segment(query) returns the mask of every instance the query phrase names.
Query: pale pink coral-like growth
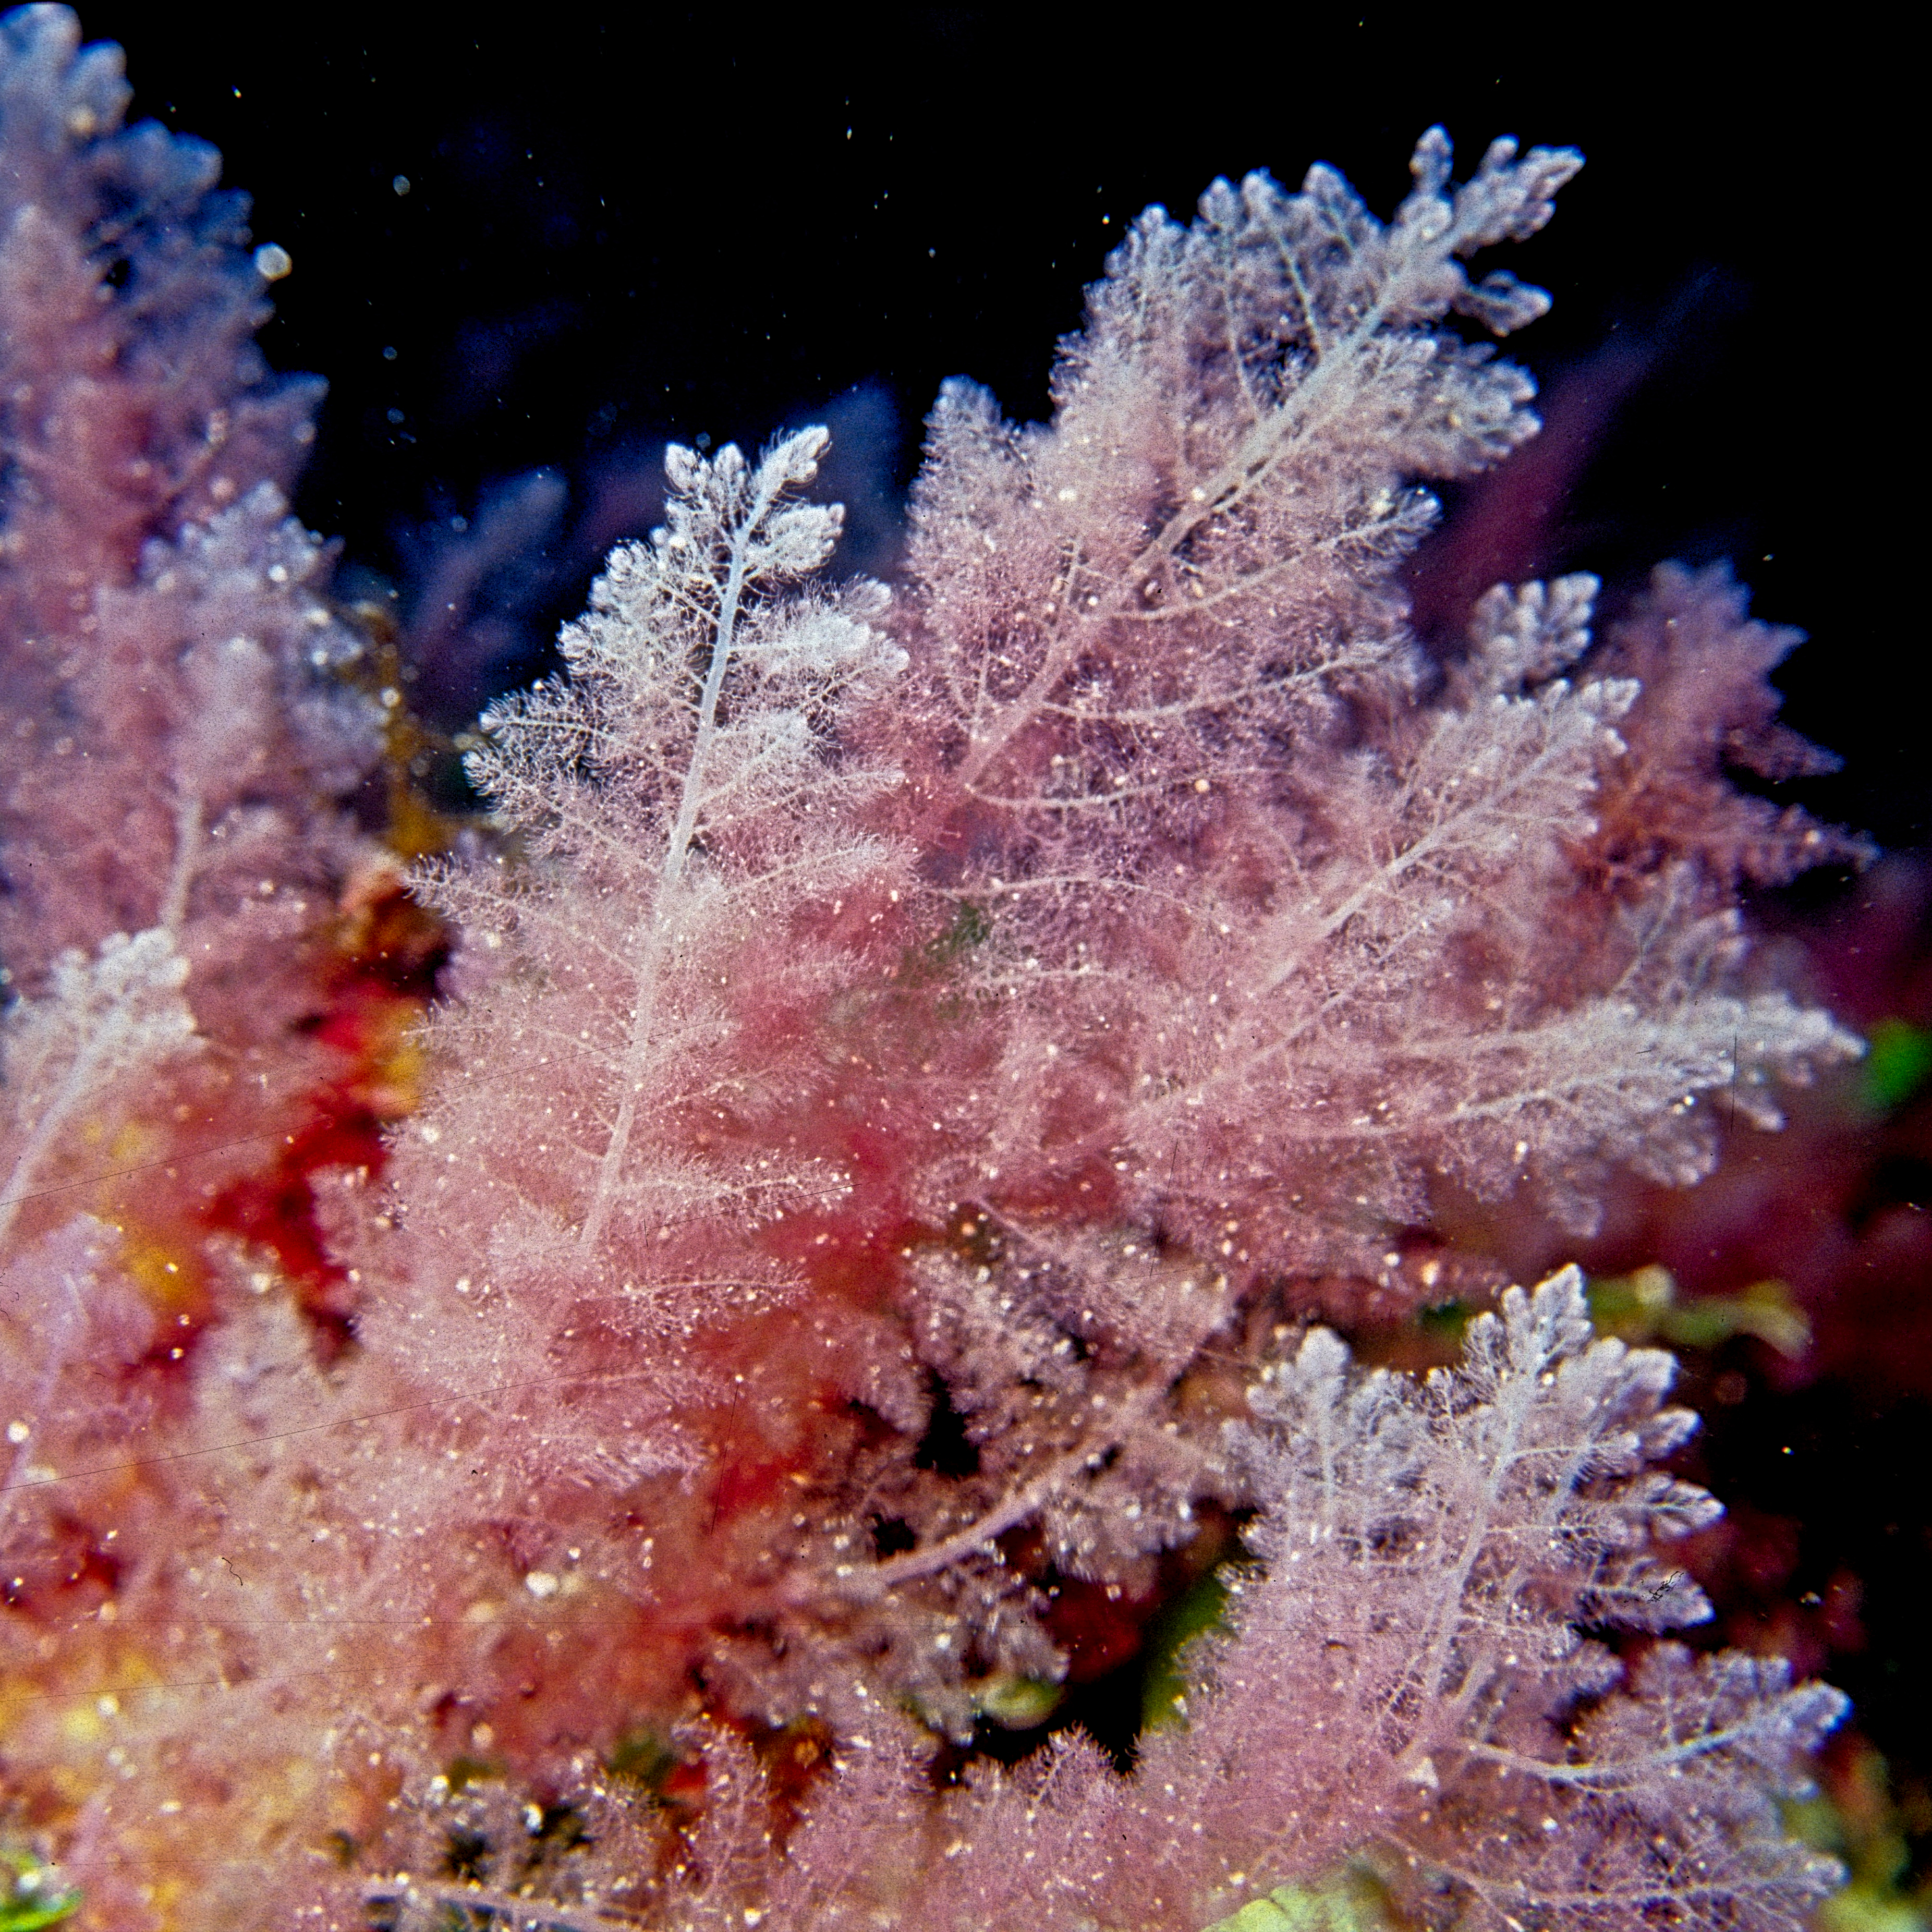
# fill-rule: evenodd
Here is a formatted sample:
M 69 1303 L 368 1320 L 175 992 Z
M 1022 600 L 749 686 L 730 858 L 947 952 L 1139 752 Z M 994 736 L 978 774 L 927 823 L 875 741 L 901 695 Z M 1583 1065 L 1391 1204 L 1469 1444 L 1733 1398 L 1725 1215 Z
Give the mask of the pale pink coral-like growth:
M 1573 1275 L 1475 1324 L 1461 1377 L 1356 1378 L 1332 1336 L 1272 1361 L 1246 1311 L 1348 1271 L 1413 1297 L 1399 1249 L 1442 1178 L 1487 1193 L 1529 1182 L 1579 1224 L 1616 1165 L 1688 1183 L 1711 1159 L 1708 1094 L 1772 1122 L 1761 1088 L 1856 1050 L 1828 1016 L 1745 983 L 1729 884 L 1674 848 L 1611 887 L 1594 873 L 1598 796 L 1619 766 L 1640 685 L 1591 659 L 1588 580 L 1497 591 L 1477 611 L 1466 659 L 1435 678 L 1404 633 L 1390 573 L 1433 513 L 1410 478 L 1481 467 L 1532 432 L 1527 380 L 1441 327 L 1452 308 L 1502 329 L 1532 318 L 1543 298 L 1504 277 L 1472 286 L 1457 256 L 1538 226 L 1575 158 L 1498 144 L 1452 198 L 1444 142 L 1419 147 L 1415 195 L 1385 230 L 1324 170 L 1292 197 L 1263 178 L 1211 190 L 1192 230 L 1151 214 L 1115 260 L 1064 362 L 1049 428 L 1012 430 L 964 385 L 942 398 L 917 502 L 911 686 L 829 690 L 798 716 L 729 658 L 747 560 L 804 438 L 749 466 L 672 453 L 673 515 L 648 552 L 620 553 L 589 624 L 566 637 L 574 676 L 496 712 L 478 774 L 538 862 L 509 885 L 490 866 L 432 882 L 450 912 L 511 962 L 442 1024 L 447 1083 L 398 1169 L 414 1334 L 470 1370 L 542 1351 L 566 1371 L 562 1408 L 518 1417 L 490 1465 L 622 1484 L 562 1444 L 600 1417 L 604 1444 L 698 1447 L 692 1480 L 724 1493 L 731 1452 L 657 1404 L 704 1406 L 708 1301 L 720 1277 L 778 1305 L 766 1334 L 829 1342 L 824 1245 L 856 1246 L 970 1453 L 944 1480 L 920 1444 L 928 1402 L 892 1360 L 863 1398 L 878 1424 L 842 1472 L 805 1459 L 796 1515 L 749 1511 L 709 1552 L 743 1576 L 739 1627 L 705 1659 L 706 1683 L 774 1724 L 801 1713 L 885 1756 L 828 1789 L 750 1909 L 790 1924 L 1202 1926 L 1256 1877 L 1306 1880 L 1378 1845 L 1432 1899 L 1501 1900 L 1528 1882 L 1492 1864 L 1469 1792 L 1507 1770 L 1573 1820 L 1563 1852 L 1600 1867 L 1539 1910 L 1640 1912 L 1666 1888 L 1620 1796 L 1670 1766 L 1602 1774 L 1574 1804 L 1565 1740 L 1616 1673 L 1576 1633 L 1586 1618 L 1658 1630 L 1695 1618 L 1701 1601 L 1642 1552 L 1708 1515 L 1708 1500 L 1642 1467 L 1682 1440 L 1684 1419 L 1657 1412 L 1668 1362 L 1592 1342 Z M 1210 1504 L 1256 1509 L 1257 1582 L 1182 1733 L 1148 1738 L 1130 1784 L 1080 1746 L 936 1808 L 915 1801 L 875 1726 L 880 1681 L 956 1736 L 1013 1676 L 1053 1672 L 1044 1598 L 1073 1580 L 1132 1588 Z M 1827 1875 L 1784 1848 L 1755 1797 L 1679 1862 L 1726 1858 L 1738 1904 L 1780 1923 Z M 1768 1683 L 1740 1723 L 1780 1762 L 1814 1739 L 1838 1705 Z M 844 638 L 782 590 L 760 613 L 808 677 L 838 682 Z M 799 1182 L 831 1115 L 892 1132 L 816 1196 Z M 709 1888 L 670 1915 L 728 1912 L 767 1854 L 711 1847 Z M 1214 1358 L 1240 1364 L 1280 1436 L 1223 1433 Z M 608 1540 L 598 1582 L 649 1601 L 662 1588 Z M 903 950 L 889 965 L 838 924 L 850 898 Z M 409 1917 L 453 1900 L 419 1874 L 385 1893 Z M 516 1126 L 476 1111 L 484 1079 L 514 1082 Z M 782 774 L 791 836 L 772 841 L 765 773 Z M 610 1342 L 628 1333 L 656 1380 L 638 1390 Z M 748 1406 L 778 1408 L 768 1375 L 737 1371 Z M 714 714 L 746 747 L 713 765 Z
M 1641 692 L 1626 725 L 1629 754 L 1606 773 L 1599 806 L 1603 862 L 1624 871 L 1652 868 L 1660 854 L 1696 858 L 1706 892 L 1725 903 L 1742 881 L 1781 885 L 1812 866 L 1868 862 L 1874 850 L 1866 841 L 1815 821 L 1798 806 L 1782 807 L 1739 790 L 1726 775 L 1739 770 L 1774 782 L 1835 771 L 1838 759 L 1774 720 L 1781 700 L 1768 675 L 1803 639 L 1800 632 L 1749 619 L 1747 593 L 1722 566 L 1697 572 L 1666 564 L 1654 572 L 1648 594 L 1610 633 L 1603 656 L 1606 667 L 1637 681 Z
M 1124 1778 L 1086 1740 L 1063 1738 L 1013 1776 L 984 1770 L 936 1801 L 920 1785 L 898 1720 L 884 1710 L 841 1748 L 836 1771 L 781 1856 L 734 1799 L 752 1768 L 722 1738 L 710 1742 L 727 1801 L 693 1837 L 662 1900 L 664 1924 L 772 1923 L 796 1932 L 890 1925 L 901 1932 L 1078 1931 L 1196 1932 L 1286 1879 L 1306 1898 L 1351 1857 L 1394 1907 L 1429 1923 L 1631 1926 L 1664 1911 L 1700 1927 L 1790 1928 L 1838 1880 L 1837 1868 L 1786 1839 L 1775 1805 L 1805 1789 L 1802 1760 L 1843 1713 L 1843 1699 L 1820 1685 L 1792 1688 L 1781 1661 L 1657 1645 L 1628 1672 L 1577 1624 L 1668 1631 L 1708 1615 L 1700 1592 L 1654 1550 L 1717 1514 L 1708 1495 L 1653 1468 L 1695 1424 L 1661 1402 L 1673 1372 L 1669 1357 L 1593 1337 L 1574 1269 L 1472 1324 L 1462 1365 L 1427 1380 L 1357 1370 L 1337 1337 L 1318 1328 L 1255 1391 L 1256 1426 L 1234 1433 L 1269 1501 L 1253 1539 L 1266 1570 L 1238 1580 L 1230 1631 L 1200 1658 L 1184 1726 L 1150 1732 Z M 433 1876 L 440 1810 L 460 1832 L 473 1808 L 452 1795 L 420 1806 L 402 1831 L 418 1846 L 406 1874 L 368 1888 L 416 1928 L 467 1902 L 511 1916 L 508 1858 L 494 1859 L 476 1892 Z M 628 1910 L 657 1904 L 620 1876 L 649 1868 L 646 1841 L 614 1814 L 584 1856 L 535 1853 L 560 1924 L 598 1932 L 600 1892 Z
M 9 466 L 9 624 L 22 627 L 46 661 L 74 616 L 76 587 L 127 579 L 147 540 L 226 508 L 262 481 L 286 483 L 310 441 L 316 383 L 272 378 L 250 338 L 266 316 L 263 273 L 247 250 L 246 197 L 216 190 L 220 157 L 207 143 L 171 134 L 153 122 L 122 127 L 130 93 L 118 46 L 80 47 L 79 22 L 65 8 L 35 5 L 8 16 L 0 95 L 7 148 L 0 186 L 0 298 L 8 314 L 0 428 Z
M 380 1188 L 354 1172 L 328 1190 L 328 1238 L 359 1296 L 354 1348 L 325 1363 L 281 1282 L 196 1209 L 314 1076 L 314 950 L 358 845 L 336 805 L 368 767 L 378 709 L 337 674 L 355 650 L 280 494 L 311 393 L 266 376 L 245 340 L 278 260 L 247 254 L 213 158 L 151 127 L 124 131 L 118 56 L 78 50 L 70 16 L 40 8 L 0 20 L 0 292 L 8 317 L 1 604 L 18 732 L 1 814 L 8 1017 L 4 1326 L 10 1788 L 106 1926 L 154 1932 L 164 1886 L 212 1926 L 1197 1932 L 1351 1858 L 1416 1923 L 1772 1931 L 1832 1882 L 1784 1837 L 1774 1804 L 1841 1706 L 1771 1665 L 1654 1646 L 1629 1670 L 1582 1632 L 1695 1621 L 1696 1592 L 1652 1547 L 1715 1507 L 1660 1468 L 1688 1419 L 1664 1407 L 1669 1358 L 1595 1340 L 1568 1270 L 1472 1322 L 1461 1368 L 1424 1380 L 1362 1369 L 1310 1318 L 1362 1291 L 1411 1308 L 1439 1282 L 1436 1210 L 1445 1191 L 1528 1192 L 1574 1226 L 1622 1169 L 1694 1180 L 1720 1108 L 1771 1124 L 1771 1088 L 1857 1049 L 1842 1028 L 1753 976 L 1732 899 L 1830 844 L 1800 820 L 1726 802 L 1719 766 L 1788 767 L 1760 681 L 1780 644 L 1712 580 L 1664 579 L 1608 649 L 1591 639 L 1594 585 L 1502 586 L 1480 600 L 1466 654 L 1432 664 L 1407 632 L 1395 570 L 1436 506 L 1424 486 L 1499 461 L 1535 430 L 1529 382 L 1455 319 L 1500 335 L 1546 298 L 1466 260 L 1534 233 L 1579 158 L 1498 142 L 1458 188 L 1432 130 L 1388 224 L 1330 171 L 1216 184 L 1191 226 L 1150 211 L 1065 346 L 1051 424 L 1023 428 L 949 386 L 916 494 L 908 595 L 820 586 L 840 512 L 806 500 L 826 438 L 799 432 L 755 458 L 672 448 L 665 524 L 612 554 L 562 670 L 490 708 L 470 763 L 494 820 L 421 895 L 459 930 L 419 1108 Z M 1127 1775 L 1064 1738 L 1008 1774 L 978 1763 L 935 1791 L 920 1757 L 1037 1718 L 1069 1667 L 1070 1602 L 1148 1600 L 1204 1518 L 1249 1526 L 1227 1629 L 1193 1659 L 1184 1724 L 1142 1736 Z
M 0 574 L 0 682 L 11 720 L 0 821 L 4 842 L 0 958 L 22 1009 L 9 1020 L 10 1060 L 66 1026 L 76 1056 L 52 1114 L 17 1090 L 6 1152 L 8 1216 L 42 1227 L 70 1204 L 32 1202 L 104 1162 L 72 1143 L 80 1088 L 87 1087 L 96 1148 L 119 1130 L 136 1136 L 120 1166 L 198 1148 L 202 1198 L 273 1150 L 274 1114 L 325 1065 L 291 1030 L 316 1009 L 322 938 L 359 844 L 338 808 L 376 754 L 377 710 L 340 679 L 360 647 L 325 602 L 326 552 L 289 514 L 280 491 L 308 445 L 316 385 L 272 378 L 248 338 L 266 316 L 266 272 L 247 251 L 244 198 L 214 189 L 219 157 L 151 123 L 122 127 L 128 93 L 116 48 L 78 49 L 78 26 L 64 8 L 22 8 L 0 24 L 0 301 L 8 319 L 0 368 L 6 570 Z M 75 1004 L 61 988 L 81 971 L 106 986 L 112 949 L 132 934 L 129 960 L 165 951 L 200 1046 L 190 1062 L 112 1005 Z M 147 1038 L 154 1051 L 135 1061 L 109 1035 Z M 103 1088 L 99 1070 L 118 1054 L 121 1096 Z
M 117 1800 L 116 1750 L 220 1810 L 215 1724 L 196 1724 L 200 1694 L 254 1670 L 245 1610 L 208 1598 L 223 1512 L 203 1510 L 187 1473 L 222 1424 L 224 1374 L 201 1346 L 231 1312 L 239 1256 L 208 1238 L 213 1208 L 224 1185 L 272 1163 L 301 1119 L 300 1096 L 335 1064 L 304 1032 L 324 1007 L 338 895 L 368 855 L 340 806 L 376 757 L 379 709 L 340 676 L 359 646 L 326 602 L 328 556 L 280 494 L 308 446 L 317 385 L 272 378 L 250 341 L 278 259 L 250 254 L 242 197 L 215 189 L 218 157 L 150 123 L 128 128 L 118 50 L 86 49 L 66 9 L 35 6 L 0 22 L 0 682 L 9 720 L 0 808 L 0 952 L 8 1005 L 0 1024 L 0 1253 L 10 1475 L 4 1499 L 10 1802 L 32 1813 L 56 1786 L 70 1794 L 64 1847 L 99 1924 L 148 1924 L 153 1870 L 199 1828 L 152 1811 L 138 1827 Z M 116 1711 L 130 1693 L 124 1734 L 64 1723 L 70 1706 Z M 269 1783 L 290 1763 L 290 1732 L 270 1723 L 260 1731 Z M 269 1623 L 287 1599 L 272 1586 L 258 1594 Z
M 928 794 L 926 879 L 988 928 L 972 963 L 999 1058 L 975 1082 L 982 1126 L 928 1183 L 1018 1228 L 1084 1189 L 1095 1218 L 1124 1217 L 1248 1273 L 1351 1274 L 1402 1297 L 1404 1231 L 1425 1226 L 1441 1180 L 1489 1195 L 1528 1182 L 1580 1228 L 1616 1164 L 1688 1182 L 1709 1161 L 1708 1094 L 1741 1099 L 1855 1049 L 1849 1035 L 1778 994 L 1737 990 L 1738 944 L 1706 916 L 1728 905 L 1736 877 L 1688 809 L 1658 812 L 1642 860 L 1604 885 L 1599 814 L 1633 784 L 1723 787 L 1712 736 L 1762 722 L 1761 628 L 1739 630 L 1702 708 L 1643 700 L 1629 641 L 1590 652 L 1590 580 L 1493 591 L 1476 613 L 1468 660 L 1436 678 L 1403 631 L 1393 570 L 1435 515 L 1417 480 L 1480 470 L 1534 431 L 1527 378 L 1442 326 L 1454 310 L 1503 333 L 1540 314 L 1546 298 L 1503 274 L 1472 286 L 1459 258 L 1540 226 L 1578 157 L 1499 142 L 1453 194 L 1439 131 L 1418 148 L 1415 190 L 1385 230 L 1323 168 L 1291 196 L 1262 176 L 1210 190 L 1190 230 L 1151 211 L 1116 256 L 1058 372 L 1052 425 L 1014 429 L 970 386 L 952 385 L 936 411 L 914 513 L 924 748 L 890 743 Z M 1763 866 L 1794 867 L 1849 848 L 1744 800 Z M 1633 761 L 1622 727 L 1633 706 L 1672 725 L 1679 735 Z

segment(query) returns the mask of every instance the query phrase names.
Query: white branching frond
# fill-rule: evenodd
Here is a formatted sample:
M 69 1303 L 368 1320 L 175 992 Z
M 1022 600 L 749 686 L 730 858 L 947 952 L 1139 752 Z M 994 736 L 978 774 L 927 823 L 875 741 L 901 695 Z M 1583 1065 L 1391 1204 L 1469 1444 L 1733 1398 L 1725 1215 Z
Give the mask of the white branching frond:
M 0 1247 L 43 1168 L 70 1128 L 122 1083 L 131 1082 L 198 1043 L 194 1020 L 182 992 L 189 970 L 170 932 L 158 926 L 134 935 L 111 934 L 92 958 L 71 950 L 56 960 L 47 994 L 17 1005 L 7 1017 L 4 1040 L 10 1169 L 0 1187 Z

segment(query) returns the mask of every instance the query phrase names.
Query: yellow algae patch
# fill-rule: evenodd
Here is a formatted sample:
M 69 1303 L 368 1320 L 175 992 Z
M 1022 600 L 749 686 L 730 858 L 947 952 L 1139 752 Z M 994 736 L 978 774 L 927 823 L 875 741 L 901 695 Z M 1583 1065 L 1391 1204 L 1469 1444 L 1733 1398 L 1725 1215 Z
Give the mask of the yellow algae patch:
M 125 1231 L 117 1258 L 123 1271 L 133 1280 L 152 1306 L 168 1315 L 188 1312 L 200 1307 L 205 1298 L 206 1271 L 204 1262 L 194 1246 L 128 1229 Z

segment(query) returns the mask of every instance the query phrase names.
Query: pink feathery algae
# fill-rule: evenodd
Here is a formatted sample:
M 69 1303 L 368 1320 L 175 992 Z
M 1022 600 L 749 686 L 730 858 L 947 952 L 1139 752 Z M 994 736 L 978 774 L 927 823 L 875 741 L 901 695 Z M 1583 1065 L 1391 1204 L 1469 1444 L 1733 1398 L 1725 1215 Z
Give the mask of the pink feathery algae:
M 1372 1909 L 1444 1924 L 1793 1924 L 1834 1869 L 1786 1839 L 1776 1804 L 1843 1706 L 1772 1663 L 1659 1640 L 1708 1613 L 1654 1546 L 1708 1521 L 1715 1505 L 1662 1468 L 1692 1420 L 1664 1406 L 1669 1358 L 1593 1336 L 1578 1276 L 1509 1292 L 1469 1325 L 1460 1366 L 1420 1380 L 1356 1363 L 1328 1328 L 1364 1297 L 1400 1312 L 1486 1269 L 1432 1228 L 1438 1190 L 1522 1194 L 1580 1233 L 1620 1171 L 1686 1185 L 1714 1159 L 1714 1114 L 1768 1126 L 1780 1084 L 1858 1042 L 1748 966 L 1739 881 L 1850 849 L 1796 815 L 1736 800 L 1720 765 L 1744 745 L 1780 771 L 1809 758 L 1762 693 L 1779 643 L 1724 580 L 1678 572 L 1602 646 L 1589 578 L 1497 587 L 1446 665 L 1411 635 L 1396 572 L 1437 514 L 1430 484 L 1504 460 L 1536 430 L 1528 379 L 1480 340 L 1544 311 L 1543 292 L 1465 260 L 1528 238 L 1580 164 L 1496 142 L 1460 187 L 1440 130 L 1418 146 L 1414 185 L 1386 224 L 1332 170 L 1215 184 L 1184 227 L 1155 208 L 1135 224 L 1062 352 L 1049 424 L 1021 428 L 955 382 L 928 428 L 904 584 L 832 585 L 840 513 L 811 494 L 821 429 L 748 456 L 672 446 L 664 523 L 612 553 L 552 677 L 485 712 L 469 756 L 490 816 L 418 892 L 457 950 L 422 1042 L 422 1104 L 397 1131 L 381 1186 L 352 1167 L 320 1210 L 356 1300 L 352 1346 L 328 1352 L 257 1243 L 190 1233 L 184 1200 L 242 1167 L 173 1163 L 171 1121 L 264 1131 L 320 1078 L 314 952 L 360 848 L 333 803 L 376 752 L 374 710 L 339 675 L 355 642 L 280 497 L 308 394 L 264 374 L 246 340 L 275 258 L 250 253 L 209 151 L 148 127 L 122 131 L 118 61 L 57 8 L 0 25 L 0 104 L 16 190 L 2 260 L 12 370 L 7 641 L 29 718 L 10 773 L 5 1773 L 22 1834 L 80 1887 L 86 1923 L 1204 1931 Z M 942 1792 L 925 1760 L 1046 1712 L 1076 1658 L 1081 1606 L 1152 1604 L 1178 1560 L 1243 1525 L 1252 1564 L 1230 1571 L 1225 1627 L 1190 1659 L 1182 1720 L 1141 1738 L 1129 1772 L 1067 1734 L 1010 1772 L 968 1760 Z M 100 1152 L 127 1148 L 170 1239 L 98 1196 Z M 1695 704 L 1672 696 L 1686 638 L 1722 662 Z

